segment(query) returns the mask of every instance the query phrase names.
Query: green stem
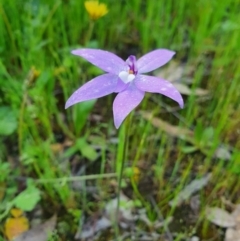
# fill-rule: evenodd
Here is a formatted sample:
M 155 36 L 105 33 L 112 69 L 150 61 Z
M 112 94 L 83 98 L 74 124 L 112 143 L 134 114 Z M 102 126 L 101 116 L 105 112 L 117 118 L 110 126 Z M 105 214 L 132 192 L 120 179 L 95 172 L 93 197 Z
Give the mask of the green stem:
M 18 129 L 18 148 L 20 159 L 22 155 L 23 141 L 24 121 L 25 115 L 25 109 L 27 101 L 28 95 L 28 88 L 31 83 L 34 79 L 34 71 L 35 70 L 31 69 L 28 74 L 27 78 L 24 80 L 23 85 L 23 93 L 22 100 L 20 108 Z M 21 166 L 20 168 L 22 168 Z
M 124 124 L 124 143 L 122 159 L 121 164 L 120 172 L 118 176 L 118 183 L 117 198 L 118 196 L 117 203 L 117 216 L 119 213 L 120 200 L 121 184 L 122 178 L 123 176 L 124 164 L 127 157 L 127 153 L 128 139 L 128 132 L 130 123 L 130 119 L 128 116 Z
M 94 27 L 95 23 L 94 20 L 90 20 L 89 25 L 88 32 L 86 33 L 85 42 L 84 40 L 85 45 L 89 45 L 88 44 L 92 37 Z
M 122 149 L 122 153 L 120 162 L 120 166 L 121 167 L 117 168 L 118 180 L 117 199 L 116 217 L 116 238 L 118 237 L 119 231 L 117 225 L 118 225 L 118 221 L 117 221 L 120 215 L 119 211 L 120 207 L 120 200 L 121 186 L 121 182 L 123 177 L 123 173 L 125 161 L 127 158 L 127 152 L 129 135 L 129 131 L 131 115 L 129 115 L 126 119 L 122 127 L 123 135 L 122 134 L 123 138 L 120 138 L 120 142 L 122 139 L 124 142 L 123 148 L 120 149 Z M 118 240 L 117 238 L 116 240 Z M 121 143 L 120 144 L 121 146 Z
M 79 181 L 90 180 L 104 178 L 111 178 L 116 176 L 116 174 L 114 173 L 107 173 L 105 174 L 95 174 L 83 176 L 66 177 L 58 178 L 50 178 L 48 179 L 44 178 L 33 180 L 37 183 L 62 183 L 75 181 Z

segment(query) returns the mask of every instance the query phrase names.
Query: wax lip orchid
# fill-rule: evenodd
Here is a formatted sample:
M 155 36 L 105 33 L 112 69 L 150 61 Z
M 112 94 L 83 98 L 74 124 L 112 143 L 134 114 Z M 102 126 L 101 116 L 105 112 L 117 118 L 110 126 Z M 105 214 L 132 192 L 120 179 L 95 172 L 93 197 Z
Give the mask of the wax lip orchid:
M 175 52 L 165 49 L 158 49 L 148 53 L 137 60 L 135 56 L 132 55 L 125 61 L 111 52 L 97 49 L 78 49 L 72 51 L 72 54 L 77 55 L 85 59 L 94 65 L 108 73 L 106 73 L 95 78 L 85 84 L 74 92 L 67 101 L 65 108 L 67 108 L 79 102 L 85 101 L 102 97 L 112 93 L 118 93 L 113 103 L 113 114 L 115 127 L 118 128 L 130 112 L 143 100 L 145 92 L 158 93 L 166 96 L 176 101 L 183 109 L 183 100 L 181 95 L 175 87 L 170 82 L 158 77 L 143 75 L 143 74 L 154 70 L 162 66 L 172 59 Z

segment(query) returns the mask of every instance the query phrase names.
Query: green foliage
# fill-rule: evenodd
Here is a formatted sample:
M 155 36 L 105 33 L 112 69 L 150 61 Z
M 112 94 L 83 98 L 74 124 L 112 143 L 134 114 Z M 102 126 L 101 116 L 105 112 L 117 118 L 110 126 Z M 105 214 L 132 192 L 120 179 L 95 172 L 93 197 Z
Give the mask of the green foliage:
M 0 178 L 0 182 L 5 181 L 9 175 L 11 170 L 10 167 L 9 163 L 5 162 L 3 162 L 0 158 L 0 171 L 1 175 Z
M 90 100 L 92 101 L 87 101 L 79 104 L 73 107 L 73 123 L 75 124 L 74 128 L 76 132 L 76 136 L 79 136 L 81 132 L 83 127 L 86 125 L 88 117 L 91 112 L 93 108 L 95 103 L 96 103 L 96 100 Z
M 0 107 L 0 135 L 9 135 L 15 132 L 17 128 L 17 119 L 15 114 L 11 108 L 4 106 L 6 107 Z
M 73 190 L 66 178 L 74 174 L 69 159 L 77 157 L 76 166 L 82 163 L 83 156 L 91 165 L 100 164 L 95 171 L 102 174 L 106 171 L 119 173 L 124 150 L 124 125 L 118 133 L 112 126 L 112 97 L 80 103 L 66 110 L 64 108 L 66 99 L 85 82 L 102 73 L 102 71 L 70 53 L 72 49 L 83 47 L 100 48 L 115 52 L 124 59 L 131 54 L 141 55 L 156 48 L 168 48 L 176 51 L 175 64 L 191 70 L 189 76 L 179 76 L 177 80 L 189 83 L 189 87 L 192 91 L 199 87 L 209 91 L 209 95 L 205 97 L 194 95 L 184 96 L 185 106 L 183 110 L 176 110 L 172 102 L 156 95 L 147 95 L 139 109 L 153 112 L 155 116 L 175 125 L 192 130 L 193 134 L 186 139 L 174 138 L 141 117 L 139 113 L 132 115 L 128 139 L 128 150 L 126 154 L 124 187 L 133 189 L 133 200 L 138 200 L 134 206 L 146 208 L 150 220 L 157 218 L 148 197 L 153 193 L 157 200 L 156 206 L 164 211 L 165 216 L 173 216 L 175 210 L 167 205 L 193 177 L 212 171 L 213 183 L 210 193 L 201 193 L 201 208 L 213 202 L 217 204 L 220 192 L 233 200 L 239 199 L 238 191 L 239 187 L 238 176 L 240 172 L 239 140 L 240 100 L 239 82 L 240 72 L 238 59 L 240 55 L 239 0 L 220 1 L 216 0 L 147 1 L 134 0 L 130 1 L 119 1 L 105 0 L 110 12 L 95 23 L 90 40 L 86 42 L 86 36 L 89 36 L 89 19 L 82 1 L 26 0 L 28 1 L 0 0 L 0 126 L 0 182 L 7 186 L 0 208 L 0 220 L 6 217 L 11 207 L 15 205 L 27 211 L 33 210 L 41 198 L 40 191 L 54 207 L 62 206 L 69 210 L 76 224 L 83 211 L 91 213 L 103 204 L 100 199 L 99 203 L 88 202 L 84 183 L 81 192 Z M 42 180 L 37 187 L 32 183 L 28 183 L 27 189 L 20 193 L 14 179 L 27 176 Z M 214 156 L 215 150 L 221 145 L 227 145 L 231 151 L 231 158 L 227 163 Z M 112 184 L 106 183 L 97 183 L 102 201 L 110 198 L 104 191 Z M 139 184 L 134 181 L 134 167 L 141 167 Z M 155 185 L 144 185 L 148 178 L 152 180 Z M 60 151 L 55 152 L 53 146 L 58 144 Z M 148 190 L 147 194 L 141 191 L 146 186 Z M 171 69 L 171 73 L 177 74 L 178 70 Z
M 41 198 L 39 189 L 35 187 L 32 183 L 29 183 L 26 189 L 17 196 L 12 202 L 16 207 L 24 211 L 31 211 L 35 208 L 36 204 L 40 201 L 40 197 Z
M 230 163 L 229 163 L 228 167 L 228 171 L 231 173 L 236 174 L 238 176 L 240 173 L 240 151 L 238 150 L 237 150 L 233 152 L 233 157 L 231 158 L 235 161 L 233 161 Z
M 96 152 L 87 142 L 85 138 L 79 138 L 78 140 L 77 138 L 75 145 L 74 145 L 67 150 L 64 155 L 65 157 L 69 157 L 73 155 L 77 152 L 79 151 L 82 155 L 91 161 L 92 161 L 96 160 L 97 156 L 98 156 Z
M 3 201 L 1 207 L 0 205 L 0 210 L 2 211 L 0 215 L 0 221 L 7 216 L 10 210 L 14 207 L 20 208 L 21 210 L 26 211 L 32 211 L 40 200 L 41 198 L 39 189 L 37 188 L 36 187 L 33 182 L 29 179 L 27 183 L 27 188 L 16 196 L 10 200 L 7 200 L 7 199 Z

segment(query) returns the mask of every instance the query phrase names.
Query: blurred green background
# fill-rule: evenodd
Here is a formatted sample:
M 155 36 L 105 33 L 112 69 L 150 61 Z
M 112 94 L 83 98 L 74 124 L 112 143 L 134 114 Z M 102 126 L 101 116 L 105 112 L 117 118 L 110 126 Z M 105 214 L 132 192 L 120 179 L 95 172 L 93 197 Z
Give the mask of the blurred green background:
M 179 214 L 178 207 L 168 205 L 169 201 L 177 197 L 181 190 L 192 181 L 211 173 L 211 178 L 206 187 L 199 191 L 200 204 L 196 219 L 193 223 L 175 224 L 169 232 L 175 232 L 177 240 L 185 240 L 192 233 L 196 233 L 205 240 L 217 234 L 217 240 L 221 240 L 221 233 L 210 234 L 209 224 L 205 219 L 203 213 L 207 205 L 222 206 L 221 197 L 235 203 L 239 202 L 240 146 L 240 67 L 239 63 L 240 49 L 240 0 L 223 1 L 215 0 L 146 1 L 136 0 L 123 1 L 104 0 L 109 12 L 94 22 L 90 18 L 84 6 L 84 1 L 76 0 L 63 0 L 59 1 L 47 0 L 0 0 L 0 205 L 0 221 L 4 224 L 12 207 L 18 207 L 27 213 L 30 220 L 37 206 L 42 212 L 41 220 L 45 220 L 57 212 L 58 220 L 56 228 L 58 240 L 72 240 L 81 223 L 78 222 L 84 214 L 90 217 L 98 210 L 102 210 L 106 202 L 112 199 L 116 191 L 116 176 L 119 171 L 124 146 L 123 127 L 118 131 L 114 128 L 112 117 L 112 103 L 114 95 L 76 105 L 65 111 L 65 101 L 75 89 L 102 72 L 82 59 L 70 54 L 71 49 L 85 47 L 98 48 L 114 52 L 125 60 L 131 53 L 139 57 L 152 50 L 159 48 L 165 48 L 177 51 L 174 60 L 153 74 L 174 82 L 184 96 L 185 108 L 181 111 L 173 101 L 159 95 L 146 95 L 144 100 L 131 116 L 131 124 L 122 187 L 126 196 L 137 202 L 136 209 L 140 206 L 146 210 L 147 216 L 152 222 L 159 217 L 155 205 L 165 218 Z M 26 190 L 33 196 L 33 203 L 22 205 L 15 199 Z M 89 185 L 96 188 L 96 195 L 92 195 L 88 191 Z M 75 187 L 72 177 L 81 182 L 81 187 Z M 165 226 L 153 231 L 160 233 L 168 230 Z M 90 182 L 83 179 L 92 174 Z M 136 223 L 140 228 L 145 229 L 144 224 Z M 188 210 L 189 199 L 184 204 Z

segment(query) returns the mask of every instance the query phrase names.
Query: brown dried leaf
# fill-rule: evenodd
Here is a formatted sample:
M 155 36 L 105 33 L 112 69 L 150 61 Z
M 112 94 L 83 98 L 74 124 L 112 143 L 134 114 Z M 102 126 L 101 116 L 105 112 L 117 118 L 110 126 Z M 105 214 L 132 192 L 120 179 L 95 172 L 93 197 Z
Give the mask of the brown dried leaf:
M 193 137 L 193 131 L 189 130 L 189 129 L 177 126 L 174 126 L 164 121 L 159 118 L 155 117 L 153 117 L 151 113 L 147 112 L 141 111 L 141 113 L 144 118 L 152 123 L 152 125 L 163 130 L 164 131 L 168 134 L 174 137 L 177 137 L 181 139 L 192 141 Z
M 189 95 L 193 95 L 191 94 L 198 96 L 204 96 L 208 94 L 210 93 L 208 92 L 210 91 L 199 88 L 197 88 L 193 90 L 186 85 L 185 84 L 173 82 L 172 84 L 176 87 L 181 94 Z
M 222 146 L 219 146 L 216 150 L 214 154 L 215 157 L 220 159 L 227 160 L 227 161 L 231 159 L 231 153 L 229 149 L 229 148 L 226 147 L 226 146 L 220 145 Z
M 57 218 L 55 214 L 54 216 L 42 224 L 39 225 L 25 232 L 19 236 L 15 239 L 13 240 L 16 241 L 47 241 L 49 236 L 53 231 L 56 225 Z
M 79 239 L 84 240 L 94 236 L 97 232 L 104 230 L 105 230 L 110 227 L 111 227 L 112 223 L 109 219 L 103 216 L 96 220 L 92 219 L 91 219 L 84 223 L 83 228 L 78 230 L 74 237 L 75 239 Z
M 132 200 L 128 199 L 124 194 L 120 194 L 119 216 L 116 215 L 117 206 L 117 202 L 118 202 L 117 198 L 112 199 L 106 203 L 105 208 L 103 213 L 91 217 L 86 221 L 81 229 L 78 230 L 75 236 L 75 239 L 84 239 L 84 240 L 92 237 L 97 233 L 101 231 L 105 230 L 110 227 L 117 221 L 122 228 L 126 228 L 129 227 L 129 223 L 130 223 L 135 220 L 135 218 L 132 211 L 133 211 L 133 204 Z
M 224 198 L 224 203 L 232 207 L 233 206 L 235 206 L 234 211 L 230 214 L 227 212 L 221 209 L 217 208 L 208 208 L 207 211 L 207 218 L 212 222 L 221 227 L 227 227 L 227 229 L 225 235 L 225 241 L 240 241 L 240 204 L 236 205 L 233 205 L 231 202 L 227 201 Z M 209 219 L 208 215 L 211 215 L 211 218 Z
M 182 78 L 186 67 L 184 66 L 186 65 L 181 65 L 180 63 L 175 61 L 171 61 L 167 67 L 166 68 L 162 68 L 157 71 L 155 71 L 155 75 L 158 77 L 162 78 L 166 78 L 169 81 L 174 82 L 178 81 Z
M 156 76 L 160 77 L 160 78 L 164 77 L 165 78 L 173 84 L 178 90 L 181 94 L 190 95 L 192 94 L 198 96 L 204 96 L 208 94 L 210 93 L 208 92 L 210 91 L 199 88 L 197 88 L 193 90 L 187 86 L 187 84 L 191 84 L 193 79 L 191 75 L 191 74 L 194 70 L 194 68 L 190 66 L 187 66 L 183 64 L 176 62 L 172 61 L 168 66 L 167 68 L 160 69 L 160 70 L 156 72 Z
M 226 231 L 225 236 L 225 241 L 240 241 L 240 230 L 235 229 L 231 228 L 228 228 Z
M 231 228 L 236 226 L 236 222 L 234 217 L 231 214 L 224 210 L 216 207 L 212 208 L 207 208 L 206 211 L 206 216 L 208 220 L 217 225 L 224 228 Z
M 199 179 L 194 180 L 189 184 L 177 195 L 175 199 L 171 200 L 169 203 L 170 206 L 180 205 L 182 202 L 190 198 L 192 194 L 200 190 L 205 186 L 206 186 L 209 181 L 211 177 L 211 173 L 210 173 L 205 176 Z
M 234 219 L 236 222 L 236 228 L 240 229 L 240 204 L 239 204 L 237 205 L 236 205 L 234 210 L 231 214 Z

